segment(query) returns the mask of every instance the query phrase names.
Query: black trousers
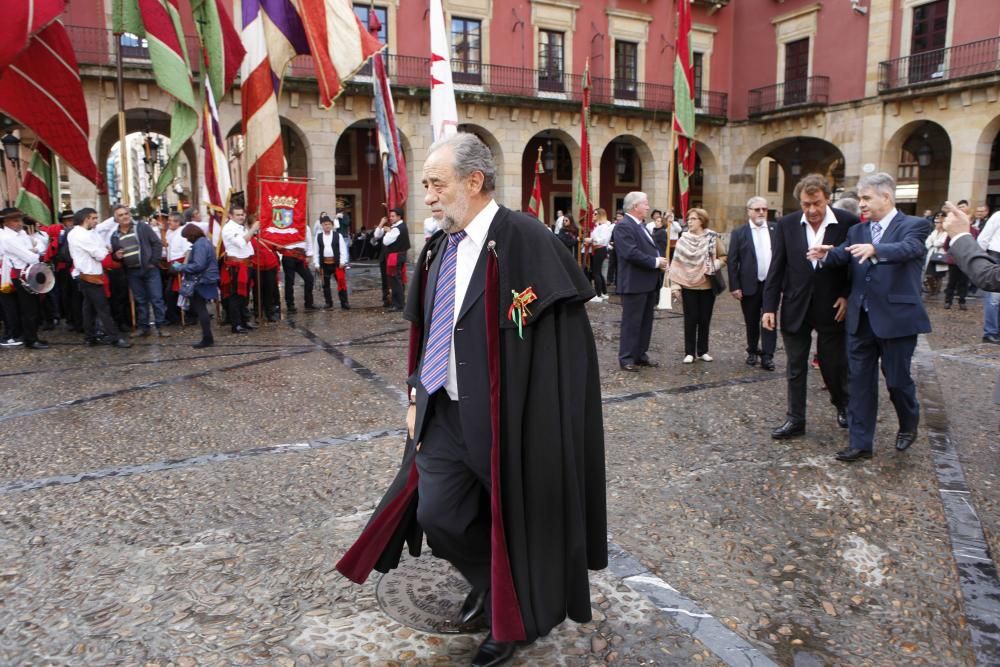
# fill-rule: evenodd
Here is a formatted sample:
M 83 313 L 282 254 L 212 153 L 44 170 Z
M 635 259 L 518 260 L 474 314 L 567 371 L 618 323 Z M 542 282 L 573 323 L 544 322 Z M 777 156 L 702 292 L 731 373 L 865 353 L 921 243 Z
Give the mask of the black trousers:
M 773 357 L 776 347 L 777 334 L 776 330 L 766 330 L 761 328 L 764 282 L 758 280 L 756 292 L 752 295 L 744 294 L 740 302 L 745 323 L 747 338 L 747 352 L 769 357 Z
M 456 567 L 476 590 L 488 590 L 490 582 L 490 516 L 489 493 L 491 480 L 489 443 L 469 443 L 463 438 L 458 402 L 451 400 L 443 388 L 431 395 L 420 449 L 415 457 L 419 474 L 417 519 L 435 556 L 446 560 Z
M 270 315 L 276 316 L 280 311 L 280 296 L 277 275 L 277 268 L 266 270 L 260 270 L 258 274 L 260 286 L 261 303 L 257 303 L 257 289 L 252 290 L 254 302 L 254 310 L 260 318 Z
M 607 274 L 607 284 L 616 284 L 617 272 L 617 255 L 613 248 L 608 250 L 609 264 Z
M 969 287 L 969 279 L 956 264 L 948 265 L 948 280 L 945 292 L 945 303 L 951 304 L 957 291 L 959 304 L 965 303 Z
M 211 327 L 211 319 L 205 300 L 196 290 L 189 300 L 189 312 L 196 316 L 201 327 L 203 341 L 213 341 L 214 339 Z
M 249 297 L 239 295 L 237 289 L 239 273 L 239 267 L 233 266 L 225 266 L 220 269 L 230 272 L 230 278 L 231 292 L 225 301 L 228 324 L 234 329 L 238 326 L 247 326 L 249 312 L 248 307 L 249 301 Z M 253 288 L 254 273 L 251 268 L 248 283 L 249 288 L 252 292 Z
M 658 291 L 654 291 L 621 295 L 622 307 L 622 317 L 620 330 L 619 359 L 620 365 L 633 364 L 649 360 L 647 353 L 650 344 L 654 312 L 658 296 Z
M 112 316 L 120 329 L 130 329 L 133 325 L 129 295 L 129 287 L 127 277 L 123 269 L 106 271 L 111 292 L 110 305 Z
M 84 335 L 87 339 L 92 340 L 96 339 L 95 320 L 99 322 L 104 335 L 114 340 L 121 338 L 121 334 L 112 316 L 109 302 L 105 294 L 103 285 L 90 283 L 80 280 L 78 286 L 83 302 L 82 315 Z
M 405 293 L 403 283 L 403 277 L 406 271 L 406 264 L 405 253 L 397 253 L 399 256 L 395 270 L 393 275 L 389 275 L 387 270 L 387 279 L 390 291 L 391 301 L 391 305 L 396 308 L 402 309 L 405 305 Z
M 787 419 L 795 423 L 804 423 L 806 419 L 807 389 L 807 375 L 810 359 L 813 326 L 807 317 L 801 329 L 796 332 L 782 331 L 786 357 L 787 399 Z M 848 381 L 845 333 L 843 324 L 832 327 L 817 328 L 817 353 L 819 358 L 821 374 L 829 392 L 831 403 L 839 409 L 848 407 Z
M 60 270 L 55 272 L 58 294 L 60 315 L 69 327 L 73 329 L 81 329 L 83 321 L 82 317 L 83 297 L 77 285 L 77 281 L 73 279 L 69 270 Z
M 391 305 L 390 291 L 389 289 L 386 262 L 386 258 L 382 257 L 379 262 L 382 300 L 383 306 L 387 306 Z
M 910 367 L 917 340 L 917 335 L 889 339 L 877 338 L 871 328 L 867 313 L 861 312 L 857 333 L 848 336 L 850 389 L 850 401 L 848 407 L 850 448 L 872 450 L 878 410 L 878 375 L 880 362 L 890 399 L 896 411 L 900 432 L 916 432 L 919 420 L 919 408 L 915 384 L 911 376 Z
M 595 291 L 599 297 L 607 294 L 607 286 L 603 275 L 601 269 L 608 256 L 608 249 L 604 246 L 593 250 L 591 261 L 591 271 Z
M 710 328 L 712 315 L 714 309 L 715 295 L 711 289 L 692 289 L 682 288 L 681 292 L 684 318 L 684 332 L 685 354 L 697 357 L 708 353 Z
M 304 284 L 304 305 L 307 307 L 313 307 L 313 294 L 314 278 L 306 263 L 290 256 L 283 256 L 281 260 L 284 277 L 284 295 L 286 306 L 290 308 L 294 307 L 294 292 L 295 274 L 299 275 L 302 279 Z
M 13 281 L 14 292 L 0 294 L 0 303 L 2 303 L 8 328 L 8 336 L 14 338 L 20 338 L 26 346 L 37 341 L 38 320 L 40 307 L 38 295 L 32 294 L 25 289 L 18 278 Z

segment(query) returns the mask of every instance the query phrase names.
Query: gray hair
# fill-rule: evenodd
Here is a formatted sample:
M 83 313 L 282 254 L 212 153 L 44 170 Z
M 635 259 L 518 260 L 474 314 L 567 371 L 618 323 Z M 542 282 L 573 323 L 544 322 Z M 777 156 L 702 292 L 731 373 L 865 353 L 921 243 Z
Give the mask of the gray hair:
M 844 197 L 834 202 L 832 206 L 835 208 L 847 211 L 856 216 L 860 216 L 860 212 L 859 203 L 857 199 L 850 197 Z
M 750 198 L 747 202 L 746 207 L 748 210 L 753 208 L 753 205 L 757 202 L 762 202 L 765 206 L 769 203 L 766 198 L 761 196 L 755 196 Z
M 635 208 L 641 200 L 646 199 L 648 200 L 647 194 L 639 191 L 634 191 L 628 193 L 625 197 L 623 203 L 623 208 L 625 212 L 628 212 Z
M 859 193 L 865 189 L 870 189 L 889 198 L 894 204 L 896 197 L 896 184 L 894 178 L 886 172 L 879 172 L 861 177 L 858 183 L 858 188 Z
M 483 173 L 483 193 L 494 193 L 496 185 L 496 165 L 491 151 L 479 137 L 471 133 L 460 132 L 435 142 L 429 149 L 428 155 L 448 146 L 452 149 L 454 158 L 453 167 L 460 178 L 465 178 L 477 171 Z

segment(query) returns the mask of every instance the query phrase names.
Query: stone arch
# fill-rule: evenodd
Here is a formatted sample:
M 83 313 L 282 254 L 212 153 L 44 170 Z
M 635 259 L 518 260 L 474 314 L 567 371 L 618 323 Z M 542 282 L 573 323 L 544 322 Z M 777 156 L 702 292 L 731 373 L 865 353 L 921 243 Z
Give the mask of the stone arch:
M 147 131 L 169 137 L 170 133 L 170 117 L 167 113 L 153 108 L 139 107 L 125 110 L 125 128 L 126 136 Z M 112 147 L 119 141 L 118 124 L 117 116 L 111 116 L 103 125 L 99 131 L 97 139 L 97 163 L 99 171 L 104 175 Z M 199 164 L 194 143 L 190 139 L 181 147 L 189 166 L 189 177 L 187 186 L 194 202 L 199 198 Z M 102 216 L 110 215 L 110 201 L 108 192 L 98 194 L 98 208 Z M 133 207 L 138 202 L 130 202 Z
M 660 166 L 654 157 L 653 151 L 643 139 L 634 135 L 622 133 L 616 136 L 606 143 L 599 153 L 593 152 L 599 167 L 599 186 L 600 198 L 599 205 L 607 209 L 611 217 L 618 207 L 618 202 L 628 191 L 639 190 L 646 193 L 653 208 L 666 209 L 666 189 L 658 170 Z M 619 162 L 624 160 L 625 174 L 619 175 Z M 631 158 L 621 148 L 629 149 L 632 154 Z
M 949 189 L 952 154 L 951 140 L 948 131 L 940 124 L 932 120 L 921 119 L 905 123 L 895 131 L 886 143 L 882 158 L 883 170 L 894 176 L 897 182 L 897 208 L 907 213 L 920 215 L 926 209 L 937 210 L 949 196 Z M 920 165 L 921 154 L 928 150 L 929 164 Z
M 756 181 L 757 166 L 766 156 L 776 161 L 785 176 L 779 202 L 769 202 L 783 214 L 799 206 L 792 193 L 799 178 L 810 173 L 820 173 L 828 176 L 834 191 L 844 187 L 844 155 L 840 148 L 827 140 L 816 136 L 803 135 L 777 139 L 757 148 L 746 159 L 743 166 L 748 187 L 739 201 L 729 204 L 729 220 L 741 220 L 744 213 L 743 209 L 746 199 L 755 194 L 765 195 L 766 191 Z
M 296 123 L 282 116 L 280 121 L 285 160 L 286 176 L 303 178 L 311 176 L 312 155 L 310 143 L 306 135 Z M 242 121 L 236 121 L 225 135 L 226 148 L 234 191 L 238 193 L 244 190 L 247 176 L 248 166 L 243 156 L 245 148 L 242 141 Z
M 551 150 L 555 168 L 550 173 L 547 169 L 541 177 L 543 199 L 545 214 L 545 223 L 550 225 L 554 222 L 556 211 L 561 209 L 575 219 L 578 215 L 572 211 L 575 185 L 579 176 L 579 144 L 566 132 L 556 128 L 547 128 L 536 133 L 526 143 L 521 155 L 521 209 L 527 212 L 534 182 L 535 165 L 540 147 L 544 157 Z
M 974 148 L 974 163 L 973 174 L 974 184 L 983 189 L 974 188 L 970 202 L 974 204 L 982 202 L 986 203 L 992 211 L 1000 210 L 1000 187 L 990 185 L 992 171 L 1000 171 L 1000 169 L 991 169 L 991 165 L 995 167 L 1000 163 L 1000 115 L 998 115 L 984 127 Z

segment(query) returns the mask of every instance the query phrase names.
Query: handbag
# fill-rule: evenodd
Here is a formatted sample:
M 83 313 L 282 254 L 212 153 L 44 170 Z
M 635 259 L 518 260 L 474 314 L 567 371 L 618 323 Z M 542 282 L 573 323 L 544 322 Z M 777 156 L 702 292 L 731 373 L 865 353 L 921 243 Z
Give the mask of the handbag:
M 946 253 L 938 251 L 930 254 L 929 262 L 934 263 L 946 263 L 949 255 Z
M 709 274 L 707 276 L 709 280 L 713 294 L 717 296 L 727 289 L 725 280 L 721 272 L 717 272 Z
M 179 294 L 189 300 L 193 295 L 196 287 L 200 279 L 196 278 L 192 280 L 183 280 L 179 289 Z

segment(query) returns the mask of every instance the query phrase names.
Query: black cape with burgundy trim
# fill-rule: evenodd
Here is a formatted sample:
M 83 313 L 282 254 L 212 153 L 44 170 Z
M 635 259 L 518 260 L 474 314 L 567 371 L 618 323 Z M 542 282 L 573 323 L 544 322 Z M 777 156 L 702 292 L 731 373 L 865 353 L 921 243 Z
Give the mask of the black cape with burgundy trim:
M 604 442 L 599 371 L 593 334 L 584 305 L 595 294 L 575 259 L 551 232 L 536 219 L 501 207 L 488 231 L 484 253 L 480 260 L 490 262 L 486 286 L 487 322 L 493 322 L 493 349 L 498 349 L 499 387 L 499 485 L 507 559 L 492 558 L 494 597 L 498 596 L 498 582 L 512 581 L 516 597 L 508 598 L 513 607 L 494 601 L 492 615 L 494 634 L 530 640 L 546 634 L 567 617 L 582 623 L 592 619 L 588 571 L 607 567 L 607 537 Z M 416 520 L 417 492 L 414 442 L 407 440 L 400 470 L 360 537 L 336 567 L 351 580 L 362 583 L 373 568 L 383 573 L 397 566 L 405 543 L 413 556 L 421 554 L 422 531 Z M 442 249 L 446 234 L 439 232 L 425 246 L 416 264 L 405 315 L 411 323 L 411 372 L 423 347 L 424 318 L 423 295 L 429 258 Z M 521 338 L 508 316 L 513 290 L 520 292 L 531 286 L 538 298 L 530 307 Z M 524 633 L 507 631 L 509 618 L 520 616 Z

